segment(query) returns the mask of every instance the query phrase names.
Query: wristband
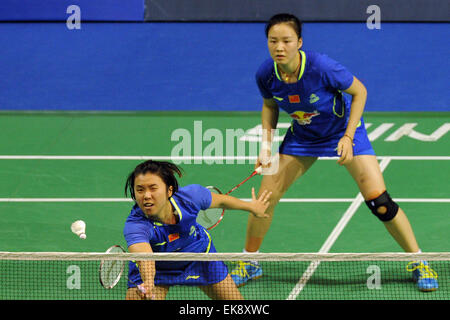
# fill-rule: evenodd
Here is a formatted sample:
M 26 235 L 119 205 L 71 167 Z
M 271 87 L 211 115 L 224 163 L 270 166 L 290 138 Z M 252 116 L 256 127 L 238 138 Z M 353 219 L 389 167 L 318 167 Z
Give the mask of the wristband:
M 271 151 L 271 142 L 266 141 L 262 141 L 261 147 L 261 151 Z
M 271 157 L 266 155 L 268 151 L 271 155 L 271 143 L 267 141 L 262 141 L 259 159 L 262 165 L 267 165 L 270 163 L 271 159 Z

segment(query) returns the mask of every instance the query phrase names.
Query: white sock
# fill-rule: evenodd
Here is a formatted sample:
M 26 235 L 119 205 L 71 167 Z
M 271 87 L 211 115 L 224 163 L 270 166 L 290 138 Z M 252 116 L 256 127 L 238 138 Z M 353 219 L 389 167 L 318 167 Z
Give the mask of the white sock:
M 419 249 L 416 253 L 420 254 L 421 253 L 422 253 L 421 249 L 419 247 Z M 425 260 L 420 260 L 423 261 Z
M 244 249 L 243 248 L 243 253 L 259 253 L 259 250 L 258 250 L 255 252 L 249 252 Z M 253 264 L 254 264 L 258 265 L 258 261 L 254 260 L 252 260 L 248 261 Z

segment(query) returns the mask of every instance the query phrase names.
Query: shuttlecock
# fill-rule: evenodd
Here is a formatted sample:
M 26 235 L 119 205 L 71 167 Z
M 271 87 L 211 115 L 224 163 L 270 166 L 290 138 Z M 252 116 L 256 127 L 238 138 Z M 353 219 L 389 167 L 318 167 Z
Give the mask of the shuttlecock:
M 78 221 L 73 222 L 71 226 L 71 231 L 81 238 L 82 239 L 86 239 L 86 226 L 85 222 L 81 220 L 76 220 Z

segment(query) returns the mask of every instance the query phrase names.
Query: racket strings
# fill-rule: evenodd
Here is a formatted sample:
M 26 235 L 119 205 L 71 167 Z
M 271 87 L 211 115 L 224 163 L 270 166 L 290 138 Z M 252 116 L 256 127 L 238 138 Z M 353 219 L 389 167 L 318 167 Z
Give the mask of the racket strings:
M 210 208 L 208 209 L 199 211 L 197 218 L 197 223 L 198 223 L 208 230 L 210 230 L 219 224 L 223 217 L 226 209 L 218 208 Z M 253 177 L 257 174 L 261 172 L 261 170 L 255 170 L 253 173 L 237 185 L 228 191 L 225 195 L 228 195 Z M 212 186 L 205 187 L 214 193 L 223 194 L 217 187 Z
M 102 260 L 100 266 L 100 280 L 102 284 L 105 288 L 111 288 L 115 286 L 119 281 L 123 272 L 125 265 L 125 261 L 119 260 Z M 107 253 L 124 253 L 125 251 L 124 249 L 117 245 L 110 247 L 107 251 Z
M 114 284 L 117 279 L 121 274 L 124 266 L 124 262 L 122 261 L 116 261 L 112 260 L 114 261 L 106 261 L 103 266 L 101 275 L 103 280 L 104 280 L 105 285 L 110 286 Z

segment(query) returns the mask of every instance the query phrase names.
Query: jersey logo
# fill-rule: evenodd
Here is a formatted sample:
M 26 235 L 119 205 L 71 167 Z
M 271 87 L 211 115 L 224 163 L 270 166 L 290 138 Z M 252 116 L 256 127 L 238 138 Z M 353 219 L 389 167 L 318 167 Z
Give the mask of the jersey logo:
M 174 233 L 176 234 L 169 234 L 168 237 L 169 242 L 172 242 L 180 238 L 179 233 Z
M 193 235 L 193 233 L 195 238 L 196 236 L 196 231 L 195 226 L 191 226 L 189 236 Z
M 288 98 L 289 98 L 289 102 L 292 103 L 300 103 L 300 99 L 299 95 L 289 95 Z
M 296 111 L 296 112 L 290 114 L 290 116 L 298 122 L 298 124 L 302 125 L 306 125 L 311 123 L 313 117 L 320 115 L 321 114 L 317 111 L 309 112 L 300 111 Z
M 278 96 L 273 96 L 273 98 L 279 101 L 283 101 L 283 98 L 277 97 Z
M 313 93 L 313 94 L 310 95 L 309 99 L 309 103 L 312 104 L 318 101 L 319 99 L 319 97 Z

